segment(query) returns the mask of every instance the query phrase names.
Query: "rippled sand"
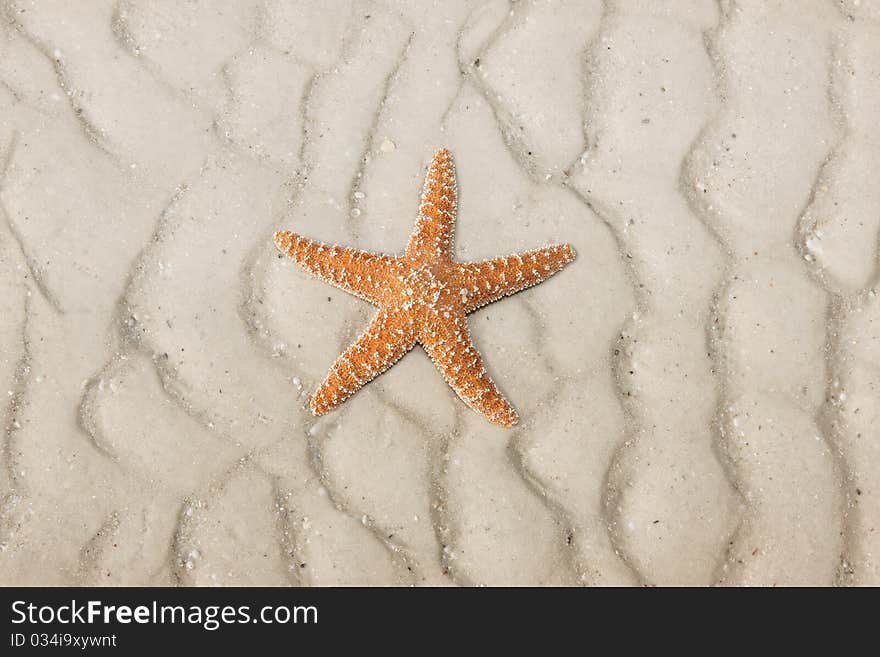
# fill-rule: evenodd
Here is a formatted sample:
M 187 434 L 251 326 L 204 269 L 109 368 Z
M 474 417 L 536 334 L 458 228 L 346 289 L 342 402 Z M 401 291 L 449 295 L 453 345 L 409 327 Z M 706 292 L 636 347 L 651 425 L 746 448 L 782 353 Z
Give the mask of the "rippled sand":
M 0 584 L 212 585 L 455 584 L 665 585 L 880 584 L 880 302 L 877 298 L 880 219 L 880 2 L 876 0 L 357 2 L 119 2 L 8 2 L 0 15 L 0 369 L 4 434 L 0 459 Z M 277 253 L 270 237 L 277 228 L 377 252 L 401 252 L 412 227 L 425 167 L 437 147 L 452 149 L 459 173 L 458 258 L 471 261 L 560 241 L 573 243 L 579 259 L 551 281 L 474 313 L 471 332 L 495 380 L 523 417 L 515 431 L 495 427 L 462 405 L 418 348 L 335 412 L 316 420 L 307 400 L 335 357 L 367 325 L 371 307 L 304 274 Z

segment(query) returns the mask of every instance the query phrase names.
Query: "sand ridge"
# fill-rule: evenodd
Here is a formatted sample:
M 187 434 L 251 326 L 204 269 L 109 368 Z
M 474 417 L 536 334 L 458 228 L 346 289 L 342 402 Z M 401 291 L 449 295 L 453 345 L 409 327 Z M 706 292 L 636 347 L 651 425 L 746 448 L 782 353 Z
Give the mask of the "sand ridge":
M 583 584 L 877 584 L 880 574 L 878 229 L 880 197 L 871 175 L 880 160 L 876 119 L 880 106 L 880 3 L 870 1 L 506 2 L 392 3 L 351 1 L 195 3 L 120 0 L 66 10 L 29 2 L 6 2 L 0 20 L 0 374 L 5 391 L 0 459 L 0 582 L 7 584 L 376 585 Z M 456 257 L 470 262 L 551 242 L 572 242 L 579 259 L 551 281 L 474 313 L 471 331 L 497 382 L 515 398 L 523 422 L 512 433 L 485 423 L 459 404 L 422 354 L 411 354 L 332 414 L 314 419 L 306 404 L 329 363 L 369 320 L 369 305 L 310 279 L 277 257 L 271 235 L 280 227 L 365 250 L 385 252 L 405 243 L 416 214 L 424 168 L 441 145 L 455 153 L 461 195 Z

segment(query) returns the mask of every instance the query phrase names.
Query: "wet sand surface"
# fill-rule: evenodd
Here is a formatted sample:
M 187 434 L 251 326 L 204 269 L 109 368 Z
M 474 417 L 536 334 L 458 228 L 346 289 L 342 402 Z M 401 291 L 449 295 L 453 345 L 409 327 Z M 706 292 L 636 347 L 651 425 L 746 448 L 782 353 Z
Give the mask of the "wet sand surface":
M 0 583 L 32 585 L 669 585 L 880 584 L 880 184 L 880 2 L 867 0 L 362 2 L 121 2 L 4 2 L 0 14 L 0 380 L 3 435 L 0 453 Z M 469 326 L 491 375 L 522 417 L 514 430 L 494 426 L 462 404 L 418 347 L 330 415 L 314 418 L 307 402 L 335 358 L 360 334 L 374 313 L 369 305 L 306 275 L 276 250 L 271 237 L 279 228 L 365 250 L 400 254 L 412 229 L 425 169 L 440 146 L 454 154 L 460 190 L 455 256 L 468 262 L 565 241 L 579 258 L 550 281 L 473 313 Z

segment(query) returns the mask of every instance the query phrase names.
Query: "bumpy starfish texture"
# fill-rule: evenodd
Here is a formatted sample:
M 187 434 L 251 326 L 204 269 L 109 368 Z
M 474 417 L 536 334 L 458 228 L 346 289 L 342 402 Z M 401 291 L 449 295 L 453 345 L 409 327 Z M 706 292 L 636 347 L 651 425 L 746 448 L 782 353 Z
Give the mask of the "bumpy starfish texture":
M 375 254 L 318 243 L 286 230 L 275 233 L 275 244 L 302 268 L 329 283 L 379 306 L 378 315 L 359 339 L 338 358 L 309 403 L 315 415 L 326 414 L 406 354 L 416 344 L 422 345 L 450 386 L 467 405 L 500 426 L 511 427 L 519 420 L 516 412 L 499 391 L 486 372 L 480 354 L 470 340 L 466 316 L 478 308 L 546 280 L 575 258 L 571 245 L 562 244 L 476 263 L 458 263 L 453 260 L 453 240 L 457 203 L 456 174 L 450 153 L 444 149 L 437 151 L 427 173 L 416 225 L 403 256 L 397 257 Z

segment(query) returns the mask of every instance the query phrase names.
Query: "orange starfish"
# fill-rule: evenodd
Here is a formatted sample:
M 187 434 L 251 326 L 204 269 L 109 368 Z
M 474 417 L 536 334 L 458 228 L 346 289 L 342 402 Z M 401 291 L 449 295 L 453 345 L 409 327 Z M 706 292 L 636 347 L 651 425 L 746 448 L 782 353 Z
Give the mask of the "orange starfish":
M 486 372 L 479 353 L 470 340 L 466 316 L 478 308 L 546 280 L 575 258 L 571 245 L 558 245 L 476 263 L 456 263 L 452 257 L 457 201 L 455 168 L 450 153 L 444 149 L 437 151 L 427 173 L 415 228 L 403 256 L 393 257 L 322 244 L 287 231 L 278 231 L 274 237 L 276 245 L 306 270 L 329 283 L 379 306 L 379 313 L 359 339 L 338 358 L 309 403 L 314 414 L 324 415 L 397 361 L 417 343 L 422 345 L 450 386 L 466 404 L 495 423 L 509 428 L 519 420 L 516 412 L 499 391 Z

